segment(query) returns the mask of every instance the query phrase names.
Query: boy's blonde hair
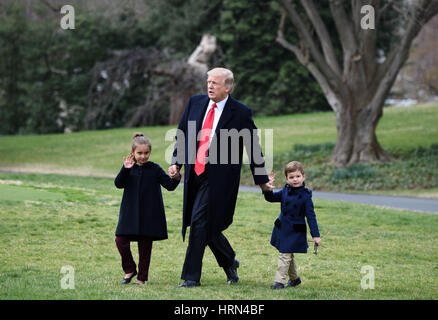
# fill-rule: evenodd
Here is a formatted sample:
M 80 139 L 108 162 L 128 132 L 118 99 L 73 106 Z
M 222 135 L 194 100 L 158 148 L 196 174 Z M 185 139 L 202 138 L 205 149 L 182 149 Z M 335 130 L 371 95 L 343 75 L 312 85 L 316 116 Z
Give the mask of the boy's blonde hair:
M 288 173 L 298 171 L 300 171 L 303 176 L 305 175 L 304 167 L 303 166 L 300 162 L 296 161 L 292 161 L 287 164 L 284 171 L 286 177 L 287 179 Z
M 152 149 L 150 140 L 146 137 L 145 137 L 143 133 L 135 133 L 133 137 L 132 144 L 132 153 L 134 153 L 137 145 L 141 145 L 141 144 L 149 146 L 150 151 Z

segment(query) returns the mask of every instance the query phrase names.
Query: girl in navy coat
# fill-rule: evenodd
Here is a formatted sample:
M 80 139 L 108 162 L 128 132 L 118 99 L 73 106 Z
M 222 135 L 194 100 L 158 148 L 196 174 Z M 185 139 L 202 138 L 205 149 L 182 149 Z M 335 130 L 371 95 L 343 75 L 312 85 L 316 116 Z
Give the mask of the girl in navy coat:
M 117 228 L 115 232 L 116 237 L 115 241 L 121 257 L 123 270 L 125 274 L 121 284 L 128 284 L 137 273 L 136 266 L 130 248 L 130 241 L 138 241 L 139 263 L 139 270 L 136 284 L 143 284 L 147 281 L 152 247 L 152 241 L 168 239 L 166 220 L 161 190 L 161 185 L 171 192 L 179 185 L 180 175 L 173 179 L 168 176 L 158 164 L 148 161 L 151 151 L 151 143 L 142 133 L 136 133 L 133 138 L 131 154 L 126 158 L 124 156 L 124 164 L 114 181 L 116 187 L 124 189 Z
M 293 161 L 286 165 L 285 172 L 286 180 L 286 184 L 281 190 L 276 192 L 270 191 L 264 192 L 265 199 L 270 202 L 281 202 L 281 212 L 279 217 L 275 222 L 271 238 L 271 244 L 280 251 L 277 270 L 275 277 L 275 283 L 270 287 L 273 289 L 279 289 L 283 288 L 288 274 L 289 280 L 285 287 L 293 287 L 302 282 L 298 276 L 293 253 L 306 253 L 308 248 L 306 232 L 305 216 L 314 242 L 317 246 L 321 241 L 317 222 L 312 200 L 312 192 L 304 187 L 305 174 L 303 166 L 299 162 Z M 273 184 L 274 178 L 271 174 L 270 179 Z

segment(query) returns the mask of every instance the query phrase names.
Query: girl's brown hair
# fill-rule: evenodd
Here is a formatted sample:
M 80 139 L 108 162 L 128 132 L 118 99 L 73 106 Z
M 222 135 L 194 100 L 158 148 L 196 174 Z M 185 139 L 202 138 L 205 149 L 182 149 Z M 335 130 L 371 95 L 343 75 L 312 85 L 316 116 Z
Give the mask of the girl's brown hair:
M 150 151 L 152 149 L 150 140 L 146 137 L 145 137 L 143 133 L 135 133 L 132 140 L 132 153 L 136 152 L 135 151 L 136 146 L 141 144 L 149 146 Z

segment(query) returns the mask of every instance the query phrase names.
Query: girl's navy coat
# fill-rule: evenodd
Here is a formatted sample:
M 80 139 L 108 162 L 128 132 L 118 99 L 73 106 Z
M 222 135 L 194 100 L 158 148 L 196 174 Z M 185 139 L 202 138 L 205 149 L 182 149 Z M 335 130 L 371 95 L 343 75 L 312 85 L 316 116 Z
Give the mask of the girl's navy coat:
M 305 217 L 309 226 L 312 237 L 318 237 L 320 236 L 312 199 L 312 192 L 303 186 L 294 188 L 287 184 L 280 191 L 274 192 L 264 192 L 265 199 L 270 202 L 281 202 L 281 212 L 279 217 L 275 222 L 271 238 L 271 244 L 275 247 L 282 253 L 307 253 L 308 244 L 307 243 Z
M 124 188 L 123 196 L 120 208 L 119 220 L 115 234 L 116 236 L 129 235 L 147 236 L 154 240 L 168 239 L 166 220 L 161 190 L 161 185 L 170 191 L 174 190 L 179 184 L 179 180 L 171 179 L 158 164 L 149 161 L 141 166 L 135 165 L 131 168 L 122 167 L 114 182 L 117 188 Z

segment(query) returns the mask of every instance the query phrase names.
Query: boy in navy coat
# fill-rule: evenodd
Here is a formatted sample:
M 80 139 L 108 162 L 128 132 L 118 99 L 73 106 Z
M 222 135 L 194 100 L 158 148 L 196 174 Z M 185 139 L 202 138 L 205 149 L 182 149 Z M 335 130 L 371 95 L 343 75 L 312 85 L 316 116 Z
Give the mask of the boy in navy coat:
M 275 283 L 270 287 L 273 289 L 284 289 L 287 275 L 289 276 L 289 280 L 285 287 L 294 287 L 301 283 L 294 260 L 294 253 L 307 253 L 308 244 L 307 243 L 305 217 L 306 217 L 314 243 L 318 246 L 321 241 L 312 199 L 312 191 L 304 187 L 305 174 L 303 166 L 298 161 L 292 161 L 285 166 L 286 185 L 281 190 L 276 192 L 270 191 L 263 192 L 265 199 L 270 202 L 281 202 L 281 211 L 280 215 L 275 222 L 271 238 L 271 244 L 280 251 L 277 270 L 275 277 Z M 270 179 L 273 184 L 274 178 L 271 174 Z

